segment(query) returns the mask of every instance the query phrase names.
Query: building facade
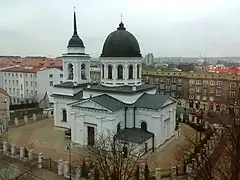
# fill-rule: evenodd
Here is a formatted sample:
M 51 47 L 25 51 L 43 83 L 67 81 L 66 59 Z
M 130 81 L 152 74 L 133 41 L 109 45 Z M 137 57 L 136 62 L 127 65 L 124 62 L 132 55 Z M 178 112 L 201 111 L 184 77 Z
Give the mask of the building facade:
M 49 69 L 45 67 L 40 68 L 28 67 L 22 67 L 18 66 L 16 67 L 8 68 L 2 70 L 3 76 L 3 87 L 8 93 L 11 99 L 11 104 L 18 104 L 25 103 L 38 102 L 48 91 L 50 95 L 51 94 L 51 90 L 55 82 L 57 85 L 63 79 L 61 70 L 54 68 Z
M 166 141 L 175 137 L 175 125 L 177 100 L 167 95 L 157 94 L 155 86 L 142 84 L 141 78 L 142 62 L 142 57 L 137 39 L 131 33 L 127 31 L 122 22 L 120 23 L 118 28 L 109 35 L 105 41 L 100 58 L 100 69 L 101 75 L 99 83 L 92 83 L 90 76 L 90 56 L 85 53 L 85 47 L 83 42 L 77 34 L 76 17 L 74 12 L 74 33 L 68 44 L 67 54 L 63 54 L 64 74 L 64 80 L 61 84 L 55 85 L 55 94 L 52 95 L 54 99 L 54 125 L 58 127 L 71 129 L 71 141 L 82 146 L 89 145 L 94 145 L 98 135 L 103 134 L 111 133 L 115 134 L 116 139 L 126 142 L 138 144 L 140 149 L 144 149 L 144 151 L 152 150 L 164 144 Z M 117 42 L 117 46 L 113 45 Z
M 144 70 L 142 75 L 143 77 L 143 81 L 147 84 L 151 84 L 156 86 L 159 91 L 165 94 L 169 94 L 172 96 L 177 98 L 181 101 L 182 105 L 193 108 L 201 108 L 206 110 L 223 111 L 226 109 L 226 105 L 233 108 L 239 109 L 240 103 L 240 76 L 227 73 L 205 72 L 176 72 L 170 71 L 168 72 L 164 71 Z

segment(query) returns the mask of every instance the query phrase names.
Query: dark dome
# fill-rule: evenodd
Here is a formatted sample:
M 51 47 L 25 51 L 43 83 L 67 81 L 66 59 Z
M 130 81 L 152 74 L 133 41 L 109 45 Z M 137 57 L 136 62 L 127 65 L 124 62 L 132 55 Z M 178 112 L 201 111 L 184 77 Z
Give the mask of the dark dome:
M 79 36 L 74 34 L 71 38 L 68 43 L 68 47 L 80 47 L 84 48 L 84 43 L 83 42 L 79 37 Z
M 130 32 L 126 31 L 126 28 L 125 28 L 123 23 L 121 22 L 118 27 L 117 30 L 109 34 L 105 41 L 104 45 L 103 46 L 101 57 L 142 57 L 140 53 L 140 48 L 137 40 Z

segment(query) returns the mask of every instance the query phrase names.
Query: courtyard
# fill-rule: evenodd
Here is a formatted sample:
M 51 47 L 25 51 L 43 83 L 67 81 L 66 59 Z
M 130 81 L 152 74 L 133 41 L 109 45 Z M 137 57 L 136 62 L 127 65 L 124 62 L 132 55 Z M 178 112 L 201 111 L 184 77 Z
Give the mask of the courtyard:
M 9 129 L 7 136 L 5 136 L 5 140 L 12 144 L 16 145 L 16 147 L 24 147 L 29 150 L 31 149 L 35 151 L 36 152 L 43 153 L 45 158 L 50 158 L 54 160 L 60 160 L 58 159 L 68 160 L 68 151 L 64 150 L 66 149 L 66 145 L 69 143 L 69 139 L 65 139 L 64 136 L 64 132 L 63 130 L 54 128 L 53 121 L 53 119 L 48 119 L 44 120 L 38 121 L 37 122 L 14 128 Z M 80 156 L 78 154 L 72 153 L 72 160 L 80 160 Z M 77 152 L 80 153 L 82 152 Z
M 37 121 L 37 122 L 14 128 L 9 129 L 8 140 L 10 144 L 14 144 L 18 147 L 25 147 L 28 149 L 32 149 L 36 152 L 40 152 L 44 154 L 45 158 L 50 158 L 54 160 L 60 160 L 58 159 L 68 160 L 68 151 L 66 151 L 66 146 L 69 142 L 69 139 L 64 139 L 64 130 L 54 128 L 53 121 L 51 118 L 46 120 Z M 181 135 L 179 139 L 173 139 L 171 143 L 162 149 L 161 151 L 157 150 L 153 153 L 143 159 L 147 160 L 148 164 L 151 169 L 160 168 L 169 168 L 177 163 L 179 158 L 183 157 L 183 147 L 187 146 L 189 142 L 186 139 L 186 135 L 193 137 L 195 136 L 195 130 L 185 124 L 180 124 L 181 130 Z M 74 148 L 73 146 L 71 159 L 76 162 L 80 161 L 82 156 L 84 152 L 84 148 Z

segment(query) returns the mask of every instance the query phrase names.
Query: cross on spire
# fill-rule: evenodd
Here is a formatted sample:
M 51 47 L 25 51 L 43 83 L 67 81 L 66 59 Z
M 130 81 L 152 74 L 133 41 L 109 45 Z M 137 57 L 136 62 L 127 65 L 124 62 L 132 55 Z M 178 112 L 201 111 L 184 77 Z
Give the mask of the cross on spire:
M 123 15 L 121 13 L 121 23 L 123 19 Z

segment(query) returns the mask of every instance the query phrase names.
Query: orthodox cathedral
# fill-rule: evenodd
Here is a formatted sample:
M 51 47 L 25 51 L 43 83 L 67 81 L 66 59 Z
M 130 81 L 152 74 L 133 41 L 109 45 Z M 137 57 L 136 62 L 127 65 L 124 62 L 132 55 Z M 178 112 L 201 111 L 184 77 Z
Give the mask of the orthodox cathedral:
M 142 60 L 139 44 L 134 35 L 127 31 L 122 21 L 120 22 L 119 27 L 108 35 L 104 43 L 100 57 L 101 79 L 99 84 L 93 83 L 90 78 L 90 63 L 91 59 L 90 55 L 85 53 L 85 46 L 77 31 L 76 15 L 74 11 L 74 29 L 73 34 L 68 43 L 67 52 L 62 57 L 63 61 L 64 81 L 60 84 L 54 86 L 55 92 L 52 96 L 54 100 L 54 123 L 55 127 L 70 129 L 72 143 L 84 146 L 87 145 L 94 145 L 99 134 L 113 132 L 116 138 L 125 142 L 131 142 L 137 144 L 146 151 L 153 150 L 168 142 L 175 137 L 175 124 L 177 100 L 167 95 L 158 94 L 155 87 L 147 84 L 143 84 L 141 80 Z

